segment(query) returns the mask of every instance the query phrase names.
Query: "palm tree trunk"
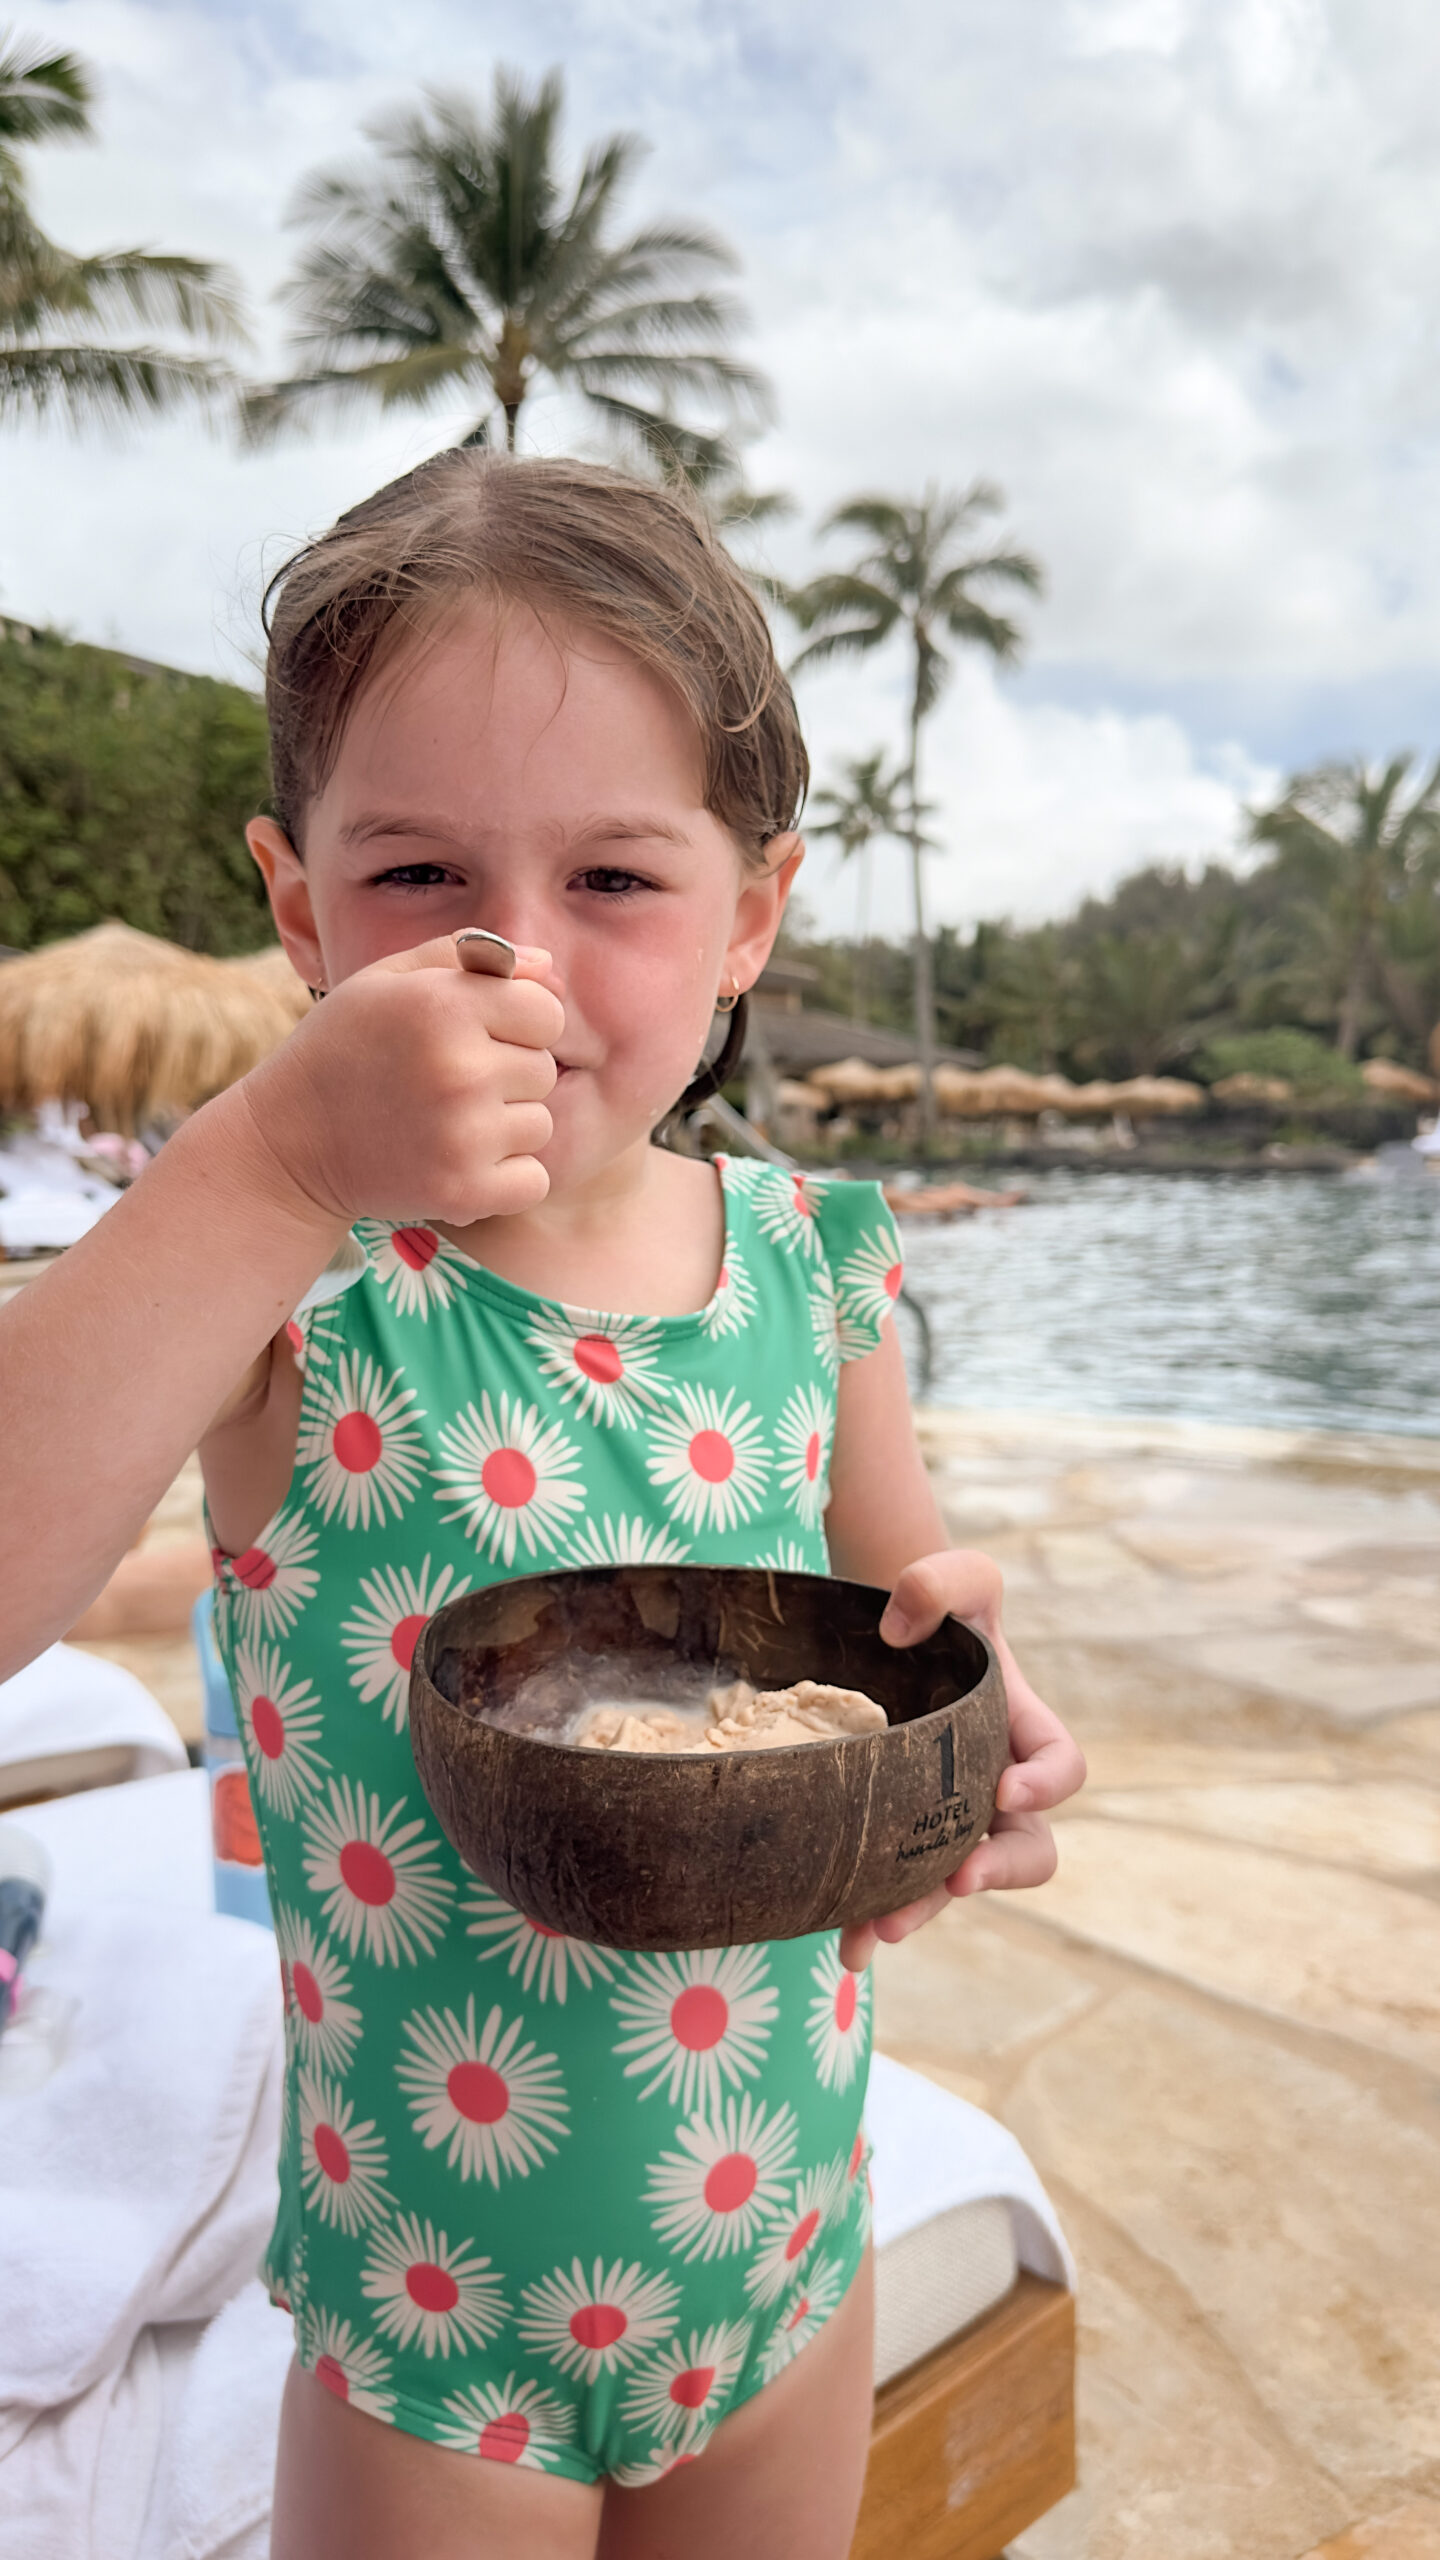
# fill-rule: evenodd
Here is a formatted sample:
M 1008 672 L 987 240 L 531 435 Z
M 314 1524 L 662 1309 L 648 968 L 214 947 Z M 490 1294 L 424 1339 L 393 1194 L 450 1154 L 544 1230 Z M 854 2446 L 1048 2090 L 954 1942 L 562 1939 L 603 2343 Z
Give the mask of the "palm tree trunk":
M 868 926 L 871 848 L 868 842 L 858 848 L 858 904 L 856 950 L 852 974 L 852 1017 L 857 1023 L 865 1021 L 868 998 Z
M 919 727 L 918 666 L 917 687 L 911 701 L 907 782 L 909 801 L 908 840 L 910 844 L 914 925 L 913 950 L 915 1020 L 921 1079 L 921 1153 L 928 1158 L 935 1150 L 936 1122 L 933 992 L 931 953 L 925 918 L 918 780 Z
M 504 403 L 504 412 L 506 424 L 506 443 L 507 451 L 513 454 L 516 446 L 516 433 L 518 417 L 521 403 L 517 401 Z

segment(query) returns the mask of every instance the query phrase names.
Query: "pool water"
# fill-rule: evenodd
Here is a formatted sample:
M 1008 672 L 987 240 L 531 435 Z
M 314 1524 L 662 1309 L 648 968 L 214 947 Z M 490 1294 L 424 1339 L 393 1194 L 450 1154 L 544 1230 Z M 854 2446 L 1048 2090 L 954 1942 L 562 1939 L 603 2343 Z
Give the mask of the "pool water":
M 935 1227 L 904 1222 L 908 1287 L 929 1313 L 935 1361 L 926 1399 L 938 1405 L 1180 1417 L 1223 1423 L 1440 1434 L 1440 1178 L 1368 1183 L 1317 1176 L 1177 1177 L 1057 1172 L 1026 1177 L 1028 1205 Z M 900 1314 L 908 1353 L 915 1349 L 915 1328 Z

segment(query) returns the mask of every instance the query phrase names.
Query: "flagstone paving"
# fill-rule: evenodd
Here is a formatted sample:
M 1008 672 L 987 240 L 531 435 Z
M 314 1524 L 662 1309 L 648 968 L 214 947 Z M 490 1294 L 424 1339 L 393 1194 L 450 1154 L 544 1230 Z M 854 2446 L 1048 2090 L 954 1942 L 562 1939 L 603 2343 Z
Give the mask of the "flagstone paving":
M 885 2047 L 1012 2125 L 1052 2190 L 1080 2262 L 1080 2487 L 1013 2547 L 1011 2560 L 1440 2560 L 1440 1442 L 1023 1415 L 930 1413 L 921 1432 L 952 1535 L 1001 1558 L 1010 1628 L 1031 1677 L 1072 1725 L 1088 1754 L 1090 1786 L 1061 1820 L 1059 1875 L 1039 1893 L 953 1906 L 931 1929 L 877 1957 L 877 2025 Z M 201 1728 L 194 1651 L 180 1632 L 93 1646 L 129 1663 L 161 1696 L 190 1740 Z M 199 1484 L 191 1467 L 150 1529 L 158 1541 L 195 1536 Z
M 1012 2548 L 1023 2560 L 1440 2560 L 1440 1461 L 1440 1443 L 1027 1416 L 928 1414 L 923 1437 L 952 1535 L 995 1552 L 1006 1566 L 1009 1625 L 1027 1669 L 1086 1747 L 1092 1780 L 1061 1822 L 1059 1875 L 1037 1894 L 964 1905 L 877 1963 L 877 2024 L 884 2047 L 995 2112 L 1022 2138 L 1055 2197 L 1080 2261 L 1080 2488 Z

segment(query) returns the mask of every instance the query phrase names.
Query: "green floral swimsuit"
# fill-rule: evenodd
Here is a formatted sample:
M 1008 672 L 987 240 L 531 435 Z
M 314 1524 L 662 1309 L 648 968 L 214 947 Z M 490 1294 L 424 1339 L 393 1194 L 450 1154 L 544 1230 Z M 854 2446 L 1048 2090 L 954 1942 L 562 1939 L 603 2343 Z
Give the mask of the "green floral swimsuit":
M 280 2207 L 265 2273 L 274 2296 L 294 2308 L 300 2361 L 354 2406 L 438 2443 L 576 2478 L 643 2484 L 699 2451 L 718 2422 L 780 2371 L 836 2308 L 860 2263 L 868 2224 L 861 2109 L 869 2056 L 869 1980 L 841 1970 L 835 1936 L 671 1955 L 616 1954 L 537 1929 L 462 1867 L 420 1790 L 406 1731 L 409 1664 L 424 1619 L 459 1591 L 549 1567 L 655 1559 L 828 1571 L 823 1525 L 839 1363 L 873 1351 L 901 1280 L 896 1230 L 875 1187 L 723 1162 L 726 1251 L 716 1295 L 699 1314 L 651 1320 L 567 1309 L 494 1277 L 423 1226 L 361 1225 L 365 1273 L 293 1331 L 306 1373 L 294 1479 L 282 1507 L 245 1555 L 217 1555 L 216 1631 L 234 1693 L 269 1879 L 286 1996 L 287 2068 Z

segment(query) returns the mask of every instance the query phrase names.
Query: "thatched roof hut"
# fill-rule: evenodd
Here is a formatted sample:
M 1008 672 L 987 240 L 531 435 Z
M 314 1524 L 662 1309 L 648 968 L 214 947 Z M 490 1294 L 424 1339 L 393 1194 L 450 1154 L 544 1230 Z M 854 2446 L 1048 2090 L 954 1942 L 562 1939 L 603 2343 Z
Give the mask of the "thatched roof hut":
M 193 952 L 111 921 L 8 962 L 0 970 L 0 1108 L 32 1108 L 46 1099 L 85 1103 L 99 1126 L 126 1133 L 158 1111 L 192 1108 L 246 1073 L 284 1039 L 308 1006 L 308 995 L 279 949 L 224 962 Z

